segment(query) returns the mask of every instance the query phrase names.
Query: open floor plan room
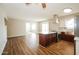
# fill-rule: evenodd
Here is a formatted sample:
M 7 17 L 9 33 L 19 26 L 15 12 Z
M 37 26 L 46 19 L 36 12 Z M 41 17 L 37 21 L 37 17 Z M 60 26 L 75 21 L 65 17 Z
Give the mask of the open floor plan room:
M 79 55 L 79 3 L 0 3 L 0 55 Z

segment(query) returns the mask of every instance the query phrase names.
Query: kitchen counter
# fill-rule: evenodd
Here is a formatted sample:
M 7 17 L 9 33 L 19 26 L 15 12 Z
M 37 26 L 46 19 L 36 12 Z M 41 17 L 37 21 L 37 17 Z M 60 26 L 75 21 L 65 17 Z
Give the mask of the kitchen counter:
M 39 32 L 39 34 L 49 34 L 56 33 L 58 32 Z

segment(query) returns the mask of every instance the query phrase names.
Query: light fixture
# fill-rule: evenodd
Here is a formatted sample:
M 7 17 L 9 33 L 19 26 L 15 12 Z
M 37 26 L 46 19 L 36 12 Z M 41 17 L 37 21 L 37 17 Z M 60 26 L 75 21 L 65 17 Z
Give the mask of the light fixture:
M 55 14 L 54 17 L 54 21 L 55 19 L 56 23 L 59 23 L 59 19 L 58 15 Z
M 69 13 L 73 10 L 69 8 L 70 9 L 64 9 L 64 13 Z

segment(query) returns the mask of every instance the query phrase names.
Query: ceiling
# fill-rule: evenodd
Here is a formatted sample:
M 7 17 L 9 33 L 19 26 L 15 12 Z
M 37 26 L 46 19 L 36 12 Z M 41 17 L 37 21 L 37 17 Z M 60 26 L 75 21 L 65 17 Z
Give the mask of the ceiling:
M 40 3 L 34 3 L 27 5 L 24 3 L 3 3 L 1 4 L 0 5 L 0 6 L 4 8 L 4 10 L 6 13 L 8 17 L 22 20 L 35 21 L 42 21 L 50 18 L 53 17 L 54 14 L 56 14 L 60 16 L 69 15 L 65 13 L 64 14 L 63 9 L 67 8 L 71 8 L 72 10 L 72 12 L 68 14 L 78 13 L 79 11 L 79 3 L 48 3 L 47 2 L 46 7 L 47 8 L 43 9 Z

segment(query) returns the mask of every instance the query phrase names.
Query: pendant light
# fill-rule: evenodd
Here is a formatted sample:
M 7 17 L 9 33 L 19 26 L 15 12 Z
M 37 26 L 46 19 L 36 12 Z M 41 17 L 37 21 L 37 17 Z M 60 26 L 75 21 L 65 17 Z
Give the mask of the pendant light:
M 58 24 L 59 23 L 59 19 L 58 15 L 55 14 L 53 17 L 56 23 Z

